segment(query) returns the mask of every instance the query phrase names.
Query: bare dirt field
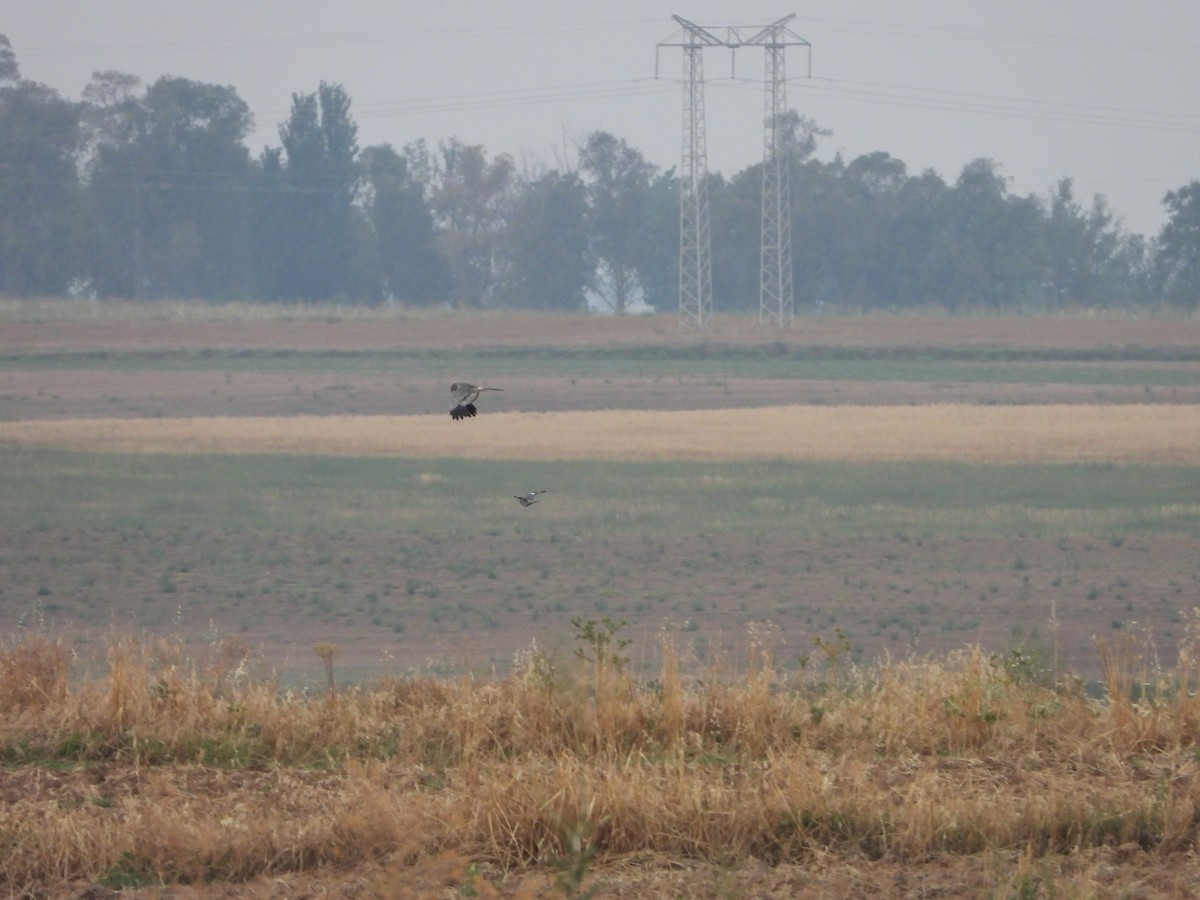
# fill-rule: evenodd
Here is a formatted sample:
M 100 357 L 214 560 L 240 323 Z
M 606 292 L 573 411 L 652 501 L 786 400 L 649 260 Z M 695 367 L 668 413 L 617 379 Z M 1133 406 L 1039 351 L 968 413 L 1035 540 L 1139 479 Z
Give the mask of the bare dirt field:
M 547 374 L 505 373 L 506 396 L 492 398 L 498 410 L 532 412 L 607 409 L 673 410 L 806 405 L 1136 403 L 1200 404 L 1200 321 L 1069 319 L 806 319 L 784 332 L 762 329 L 749 319 L 721 319 L 715 332 L 701 335 L 679 329 L 673 317 L 589 318 L 562 316 L 446 316 L 375 320 L 111 321 L 8 322 L 0 326 L 0 419 L 302 415 L 418 415 L 444 412 L 447 381 L 466 376 L 424 357 L 413 364 L 404 354 L 451 353 L 449 365 L 471 365 L 478 380 L 523 358 L 566 354 Z M 920 358 L 922 354 L 964 354 L 1014 368 L 1012 378 L 994 372 L 985 380 L 956 379 L 952 368 L 943 377 L 815 378 L 781 363 L 782 377 L 759 378 L 735 358 L 713 377 L 707 357 L 756 350 L 798 360 L 835 353 Z M 572 355 L 593 351 L 699 354 L 696 361 L 675 375 L 593 375 Z M 1099 354 L 1103 371 L 1119 372 L 1144 355 L 1160 373 L 1175 373 L 1168 387 L 1122 378 L 1107 379 L 1087 357 Z M 1058 359 L 1059 373 L 1081 370 L 1076 378 L 1028 380 L 1010 361 L 1024 354 Z M 344 354 L 378 355 L 372 365 L 339 365 Z M 311 354 L 327 355 L 326 364 L 311 363 Z M 131 365 L 129 352 L 152 362 Z M 154 358 L 183 361 L 154 366 Z
M 47 622 L 76 635 L 75 653 L 102 661 L 113 631 L 178 636 L 198 655 L 217 637 L 235 635 L 254 651 L 254 671 L 265 677 L 274 671 L 291 684 L 319 685 L 324 679 L 314 647 L 325 642 L 337 645 L 336 677 L 349 682 L 408 672 L 445 674 L 505 672 L 532 643 L 562 660 L 574 653 L 572 618 L 610 616 L 630 623 L 623 631 L 634 672 L 652 678 L 658 670 L 657 638 L 663 629 L 680 634 L 688 672 L 702 674 L 716 661 L 740 670 L 751 630 L 770 646 L 781 668 L 794 671 L 802 658 L 821 659 L 813 641 L 847 634 L 847 656 L 869 668 L 884 654 L 905 658 L 977 645 L 1003 652 L 1018 645 L 1042 655 L 1036 663 L 1091 679 L 1099 679 L 1096 640 L 1152 636 L 1155 659 L 1172 664 L 1200 585 L 1193 538 L 1141 537 L 1123 540 L 895 536 L 881 539 L 836 540 L 771 536 L 721 537 L 661 534 L 652 544 L 642 535 L 532 541 L 510 531 L 465 548 L 375 534 L 286 535 L 35 529 L 7 535 L 4 553 L 7 633 L 31 622 L 29 594 L 44 593 L 36 607 Z
M 230 416 L 392 416 L 445 414 L 447 387 L 446 377 L 376 373 L 289 371 L 284 372 L 160 371 L 123 371 L 95 366 L 65 370 L 12 369 L 0 373 L 0 421 L 98 418 L 168 418 Z M 699 410 L 803 405 L 820 406 L 862 406 L 963 403 L 1005 405 L 1052 404 L 1138 404 L 1147 402 L 1200 405 L 1200 363 L 1177 363 L 1182 378 L 1197 373 L 1191 384 L 1149 389 L 1140 384 L 1067 384 L 859 381 L 738 377 L 717 379 L 692 375 L 663 380 L 597 376 L 545 377 L 514 375 L 503 377 L 506 396 L 488 398 L 496 411 L 549 412 L 621 409 L 636 410 Z

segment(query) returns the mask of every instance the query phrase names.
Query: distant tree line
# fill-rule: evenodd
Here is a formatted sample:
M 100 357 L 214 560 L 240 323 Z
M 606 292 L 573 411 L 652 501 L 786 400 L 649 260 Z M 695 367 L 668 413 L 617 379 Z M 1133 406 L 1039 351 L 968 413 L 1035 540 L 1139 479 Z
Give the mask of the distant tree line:
M 388 143 L 360 148 L 348 93 L 335 83 L 293 95 L 290 115 L 279 130 L 280 144 L 253 157 L 245 144 L 254 122 L 234 88 L 164 76 L 148 86 L 116 70 L 96 73 L 77 102 L 20 76 L 16 55 L 0 35 L 0 295 L 21 296 L 84 293 L 101 297 L 377 303 L 582 310 L 590 298 L 621 312 L 638 300 L 668 311 L 678 306 L 678 180 L 674 169 L 660 170 L 624 141 L 602 130 L 588 135 L 571 161 L 521 172 L 511 157 L 451 138 L 432 148 L 420 139 L 398 150 Z M 1200 179 L 1166 194 L 1167 224 L 1153 240 L 1127 232 L 1102 197 L 1081 206 L 1067 177 L 1045 196 L 1013 196 L 993 160 L 974 160 L 950 184 L 931 170 L 911 175 L 903 162 L 883 152 L 823 163 L 813 155 L 825 131 L 793 112 L 788 119 L 794 277 L 798 305 L 833 310 L 1059 310 L 1081 307 L 1171 306 L 1194 311 L 1200 301 Z M 710 175 L 713 302 L 721 312 L 758 309 L 761 168 L 755 164 L 729 177 Z

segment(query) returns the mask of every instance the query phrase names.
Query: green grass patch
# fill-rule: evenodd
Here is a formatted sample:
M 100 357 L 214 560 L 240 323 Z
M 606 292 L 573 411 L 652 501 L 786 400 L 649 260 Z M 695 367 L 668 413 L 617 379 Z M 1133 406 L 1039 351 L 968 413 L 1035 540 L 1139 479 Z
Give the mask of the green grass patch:
M 932 462 L 869 464 L 812 463 L 544 462 L 237 455 L 116 455 L 47 450 L 0 450 L 0 528 L 67 528 L 186 529 L 227 532 L 248 529 L 288 533 L 405 530 L 481 541 L 504 531 L 543 541 L 566 535 L 671 532 L 742 533 L 783 528 L 798 536 L 888 536 L 900 531 L 984 535 L 1200 534 L 1200 481 L 1191 467 L 1047 464 L 1002 465 Z M 538 487 L 550 490 L 537 506 L 521 510 L 512 496 Z

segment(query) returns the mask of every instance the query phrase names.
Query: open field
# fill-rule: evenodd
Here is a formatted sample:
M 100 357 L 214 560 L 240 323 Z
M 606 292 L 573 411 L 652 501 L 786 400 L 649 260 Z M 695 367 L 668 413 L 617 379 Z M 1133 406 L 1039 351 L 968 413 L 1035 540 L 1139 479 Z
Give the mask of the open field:
M 101 304 L 46 302 L 21 304 L 0 302 L 0 349 L 39 352 L 206 350 L 266 348 L 304 350 L 449 350 L 519 347 L 583 348 L 606 347 L 768 346 L 777 345 L 894 350 L 901 348 L 945 348 L 1012 352 L 1035 350 L 1106 352 L 1195 353 L 1200 343 L 1200 317 L 1168 318 L 1093 315 L 1001 318 L 931 316 L 801 317 L 786 331 L 760 327 L 753 316 L 717 315 L 714 330 L 702 334 L 679 329 L 675 315 L 624 317 L 475 312 L 449 313 L 319 306 L 251 306 L 189 303 Z
M 670 619 L 707 648 L 765 619 L 788 633 L 792 659 L 840 628 L 864 661 L 882 652 L 944 651 L 975 640 L 998 651 L 1054 630 L 1064 668 L 1095 678 L 1094 636 L 1137 624 L 1171 643 L 1179 617 L 1196 604 L 1197 464 L 1200 453 L 1200 323 L 1194 320 L 813 319 L 781 334 L 729 318 L 712 337 L 680 332 L 669 317 L 614 320 L 556 316 L 321 314 L 214 316 L 167 307 L 145 321 L 120 310 L 87 319 L 12 314 L 0 334 L 0 445 L 6 449 L 9 497 L 28 497 L 8 526 L 7 622 L 36 613 L 92 635 L 124 614 L 144 628 L 235 631 L 295 677 L 315 664 L 307 648 L 324 633 L 359 649 L 355 677 L 430 664 L 443 671 L 506 666 L 533 633 L 553 641 L 574 613 L 618 614 L 645 636 Z M 446 414 L 446 384 L 464 373 L 503 385 L 472 422 L 452 422 Z M 510 497 L 537 486 L 551 491 L 536 508 L 521 511 Z M 73 566 L 57 572 L 54 541 L 74 544 Z M 116 573 L 104 560 L 126 555 L 143 563 Z M 86 455 L 29 454 L 31 448 L 69 448 Z M 160 453 L 203 457 L 170 463 Z
M 1061 462 L 1200 464 L 1200 406 L 1150 404 L 1122 407 L 1090 405 L 984 406 L 943 404 L 920 406 L 771 407 L 698 411 L 600 411 L 488 415 L 466 426 L 443 415 L 399 417 L 215 417 L 176 419 L 97 418 L 0 423 L 0 446 L 88 449 L 100 452 L 247 453 L 545 460 L 586 459 L 633 460 L 839 460 L 845 462 L 935 460 L 982 463 Z
M 1166 662 L 1172 659 L 1182 619 L 1200 594 L 1200 561 L 1194 552 L 1200 509 L 1192 466 L 785 463 L 550 462 L 231 455 L 120 455 L 10 449 L 0 454 L 4 630 L 40 622 L 75 633 L 81 657 L 97 652 L 113 628 L 177 637 L 194 650 L 218 635 L 236 635 L 289 681 L 319 681 L 321 669 L 311 646 L 333 640 L 348 651 L 342 674 L 356 680 L 404 671 L 504 671 L 531 640 L 560 650 L 573 615 L 627 619 L 639 674 L 657 667 L 653 635 L 666 626 L 688 636 L 687 668 L 695 673 L 753 626 L 772 628 L 785 668 L 813 652 L 814 640 L 845 635 L 855 659 L 950 650 L 977 642 L 1001 652 L 1018 645 L 1057 655 L 1059 669 L 1097 678 L 1094 637 L 1150 629 Z M 522 511 L 510 496 L 537 484 L 550 489 L 537 506 Z
M 807 405 L 1143 403 L 1200 404 L 1200 320 L 1020 319 L 808 319 L 786 332 L 764 331 L 746 319 L 721 319 L 715 335 L 679 331 L 671 317 L 616 319 L 557 316 L 425 316 L 342 321 L 253 317 L 237 320 L 99 318 L 35 322 L 0 311 L 0 420 L 96 417 L 423 415 L 444 413 L 447 383 L 463 378 L 504 381 L 507 393 L 488 397 L 498 412 L 537 412 L 625 409 L 678 410 Z
M 0 311 L 0 633 L 55 642 L 72 674 L 55 713 L 5 713 L 3 792 L 40 816 L 77 807 L 83 818 L 46 825 L 43 844 L 119 809 L 133 824 L 63 883 L 73 897 L 126 865 L 130 879 L 249 879 L 243 888 L 171 887 L 171 896 L 291 896 L 328 890 L 355 897 L 404 882 L 447 895 L 563 896 L 572 858 L 602 896 L 843 896 L 851 894 L 1001 896 L 1168 895 L 1194 877 L 1197 719 L 1184 694 L 1158 709 L 1089 700 L 1115 685 L 1192 679 L 1193 611 L 1200 599 L 1200 320 L 805 319 L 784 335 L 728 319 L 712 337 L 678 332 L 671 316 L 642 319 L 238 312 Z M 580 724 L 581 743 L 531 746 L 509 740 L 537 718 L 519 677 L 532 649 L 566 680 L 541 695 L 547 722 L 572 722 L 564 708 L 601 710 L 595 672 L 573 670 L 580 621 L 622 623 L 629 691 L 607 708 L 610 745 Z M 471 721 L 471 708 L 492 703 L 498 715 L 474 733 L 492 752 L 401 749 L 383 722 Z M 276 814 L 258 800 L 283 789 L 289 816 L 320 822 L 309 837 L 220 847 L 215 820 Z M 315 746 L 311 736 L 243 746 L 248 721 L 202 715 L 248 708 L 255 722 L 318 719 L 329 729 L 322 763 L 279 748 Z M 445 385 L 462 377 L 503 386 L 468 423 L 448 419 Z M 77 744 L 86 699 L 125 697 L 132 716 Z M 600 785 L 655 798 L 661 843 L 634 828 L 634 811 Z M 166 824 L 186 808 L 196 815 L 196 832 L 152 841 L 136 822 Z M 166 674 L 194 737 L 149 694 Z M 121 683 L 112 648 L 132 639 L 147 648 Z M 705 833 L 665 812 L 706 796 Z M 201 868 L 171 869 L 180 844 L 210 847 Z M 702 724 L 723 708 L 758 709 L 754 723 Z M 533 780 L 556 786 L 549 799 L 499 790 Z M 296 690 L 297 707 L 270 707 L 273 684 Z M 882 718 L 891 703 L 911 719 L 902 737 Z M 511 498 L 537 486 L 550 491 L 526 511 Z M 948 822 L 935 806 L 950 793 L 965 798 Z M 573 845 L 565 814 L 587 808 L 579 838 Z M 905 678 L 912 696 L 873 692 Z M 474 802 L 485 784 L 498 789 L 494 806 Z M 321 700 L 329 677 L 339 685 L 338 705 Z M 430 844 L 407 845 L 408 832 L 430 833 Z M 524 831 L 517 810 L 544 815 Z M 230 741 L 243 750 L 211 768 Z

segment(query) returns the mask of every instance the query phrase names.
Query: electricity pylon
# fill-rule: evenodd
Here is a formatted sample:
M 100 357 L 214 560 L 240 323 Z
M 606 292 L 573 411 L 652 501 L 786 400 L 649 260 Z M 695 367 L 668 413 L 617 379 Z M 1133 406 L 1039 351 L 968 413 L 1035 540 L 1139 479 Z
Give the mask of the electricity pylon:
M 683 106 L 683 142 L 680 183 L 680 228 L 679 261 L 680 283 L 679 322 L 681 328 L 707 329 L 712 322 L 711 242 L 707 182 L 706 128 L 704 100 L 703 47 L 720 46 L 725 43 L 709 31 L 675 14 L 674 19 L 682 28 L 675 44 L 669 39 L 658 46 L 680 45 L 683 50 L 684 99 Z
M 788 30 L 787 23 L 793 18 L 793 14 L 776 21 L 744 41 L 746 45 L 764 46 L 766 61 L 765 80 L 766 88 L 764 118 L 764 156 L 763 161 L 760 288 L 759 323 L 785 327 L 792 324 L 794 303 L 791 232 L 790 167 L 790 128 L 787 119 L 785 57 L 786 47 L 795 45 L 810 46 L 808 42 Z
M 682 30 L 657 46 L 680 46 L 684 53 L 684 103 L 680 222 L 680 327 L 708 328 L 712 322 L 710 225 L 707 190 L 707 159 L 704 110 L 702 50 L 707 46 L 723 46 L 733 50 L 745 46 L 763 46 L 766 52 L 766 99 L 765 103 L 759 322 L 783 327 L 792 323 L 794 302 L 792 278 L 789 160 L 791 137 L 786 105 L 785 49 L 789 46 L 812 46 L 787 27 L 794 13 L 765 26 L 740 26 L 704 27 L 674 15 Z
M 789 159 L 784 144 L 786 133 L 780 120 L 786 109 L 783 47 L 769 44 L 766 49 L 766 77 L 767 85 L 764 120 L 765 126 L 762 188 L 761 249 L 759 323 L 783 327 L 792 324 L 794 299 L 792 272 Z

